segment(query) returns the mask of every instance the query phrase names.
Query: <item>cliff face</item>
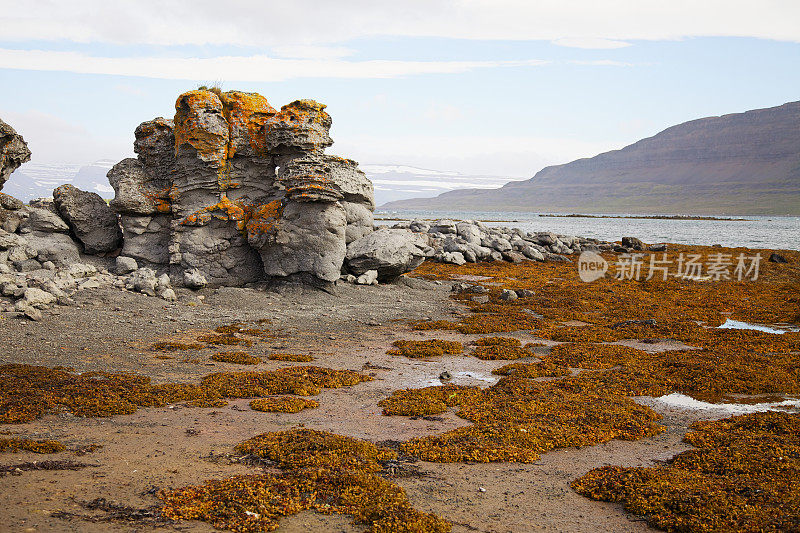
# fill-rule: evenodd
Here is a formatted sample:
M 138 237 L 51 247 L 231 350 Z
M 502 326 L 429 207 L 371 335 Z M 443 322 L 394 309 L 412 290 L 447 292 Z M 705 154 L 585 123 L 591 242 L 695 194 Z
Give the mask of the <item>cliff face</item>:
M 690 121 L 673 127 L 621 149 L 541 170 L 530 180 L 509 183 L 497 190 L 468 189 L 448 192 L 431 199 L 406 200 L 385 204 L 386 209 L 448 209 L 580 212 L 728 214 L 800 214 L 800 101 L 776 107 Z
M 31 153 L 24 139 L 8 124 L 0 119 L 0 191 L 12 172 L 24 163 L 30 160 Z
M 339 278 L 347 244 L 372 230 L 373 186 L 353 161 L 323 153 L 333 142 L 328 133 L 332 121 L 322 104 L 309 100 L 295 101 L 276 111 L 260 94 L 198 90 L 182 94 L 177 99 L 174 119 L 157 118 L 141 124 L 135 131 L 137 159 L 124 159 L 107 174 L 116 195 L 110 206 L 120 215 L 125 239 L 122 254 L 157 268 L 168 267 L 172 277 L 179 280 L 187 271 L 197 271 L 213 285 L 237 285 L 272 278 L 296 278 L 314 283 L 331 283 Z

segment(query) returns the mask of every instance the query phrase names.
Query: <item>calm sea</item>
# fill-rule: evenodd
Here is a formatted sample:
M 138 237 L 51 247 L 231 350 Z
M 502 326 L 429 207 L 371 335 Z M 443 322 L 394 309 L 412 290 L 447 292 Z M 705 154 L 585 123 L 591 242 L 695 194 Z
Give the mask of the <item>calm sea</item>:
M 584 218 L 563 216 L 547 217 L 533 213 L 509 212 L 435 211 L 395 211 L 375 210 L 376 218 L 390 220 L 375 220 L 378 225 L 392 224 L 398 220 L 447 218 L 465 220 L 483 220 L 487 226 L 503 226 L 518 227 L 526 231 L 549 231 L 559 234 L 589 237 L 610 241 L 618 241 L 624 236 L 636 237 L 648 243 L 662 242 L 705 245 L 718 244 L 728 247 L 740 247 L 800 250 L 800 217 L 752 216 L 732 217 L 746 220 L 678 220 L 611 218 Z

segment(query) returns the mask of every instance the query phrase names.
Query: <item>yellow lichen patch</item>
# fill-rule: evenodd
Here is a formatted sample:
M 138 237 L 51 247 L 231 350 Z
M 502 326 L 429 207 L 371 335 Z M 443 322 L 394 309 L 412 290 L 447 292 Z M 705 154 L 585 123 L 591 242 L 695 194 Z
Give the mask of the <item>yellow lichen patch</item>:
M 275 530 L 281 517 L 291 515 L 310 508 L 325 513 L 350 514 L 357 524 L 367 525 L 371 533 L 447 533 L 451 527 L 448 522 L 434 515 L 420 512 L 413 508 L 401 488 L 378 475 L 382 468 L 381 462 L 397 458 L 393 451 L 380 449 L 368 442 L 324 432 L 304 429 L 265 434 L 246 441 L 235 448 L 239 453 L 254 455 L 276 462 L 280 473 L 255 476 L 240 476 L 171 491 L 162 491 L 158 496 L 164 501 L 163 516 L 170 519 L 202 520 L 217 528 L 249 533 Z
M 434 356 L 449 355 L 456 355 L 463 352 L 463 347 L 462 343 L 455 341 L 449 341 L 435 339 L 418 341 L 410 340 L 399 340 L 392 343 L 395 348 L 386 352 L 390 355 L 405 356 L 411 358 L 422 358 Z
M 281 394 L 316 395 L 324 388 L 335 388 L 354 385 L 373 378 L 356 372 L 310 366 L 294 367 L 268 372 L 225 372 L 208 375 L 198 384 L 169 383 L 153 385 L 148 377 L 126 373 L 90 372 L 76 374 L 68 371 L 27 365 L 2 365 L 0 369 L 0 423 L 15 423 L 28 422 L 56 409 L 63 408 L 78 416 L 95 417 L 134 413 L 140 407 L 155 407 L 183 401 L 200 406 L 217 406 L 224 403 L 224 398 L 252 398 Z
M 552 347 L 548 355 L 544 359 L 554 364 L 567 367 L 586 369 L 605 369 L 624 364 L 629 364 L 634 361 L 647 359 L 648 355 L 646 352 L 625 346 L 618 345 L 583 343 L 567 343 Z
M 261 359 L 258 357 L 250 355 L 244 352 L 236 351 L 228 351 L 224 352 L 219 352 L 212 355 L 211 359 L 215 361 L 222 362 L 246 365 L 254 365 L 260 363 Z
M 727 531 L 759 532 L 768 531 L 797 531 L 800 506 L 800 415 L 775 412 L 766 412 L 733 417 L 713 422 L 696 422 L 684 440 L 698 448 L 681 453 L 663 466 L 644 468 L 625 468 L 612 466 L 595 469 L 572 483 L 573 490 L 592 499 L 622 503 L 629 512 L 644 516 L 650 525 L 664 530 L 698 532 Z
M 472 355 L 483 360 L 510 360 L 531 357 L 531 352 L 521 346 L 521 342 L 517 339 L 500 337 L 486 337 L 475 341 L 477 348 L 473 351 Z
M 253 400 L 249 403 L 250 408 L 254 410 L 266 412 L 296 413 L 309 408 L 315 408 L 319 407 L 319 403 L 313 400 L 286 396 L 272 397 Z
M 443 413 L 447 408 L 462 404 L 465 400 L 473 398 L 480 394 L 480 390 L 476 387 L 468 387 L 449 384 L 442 386 L 434 386 L 417 389 L 410 389 L 395 391 L 389 398 L 382 400 L 379 404 L 382 408 L 385 415 L 423 416 Z
M 27 451 L 35 453 L 46 454 L 57 453 L 66 450 L 66 447 L 60 442 L 52 440 L 35 440 L 24 438 L 0 438 L 0 452 L 10 452 Z
M 150 346 L 150 349 L 154 351 L 164 351 L 169 352 L 191 350 L 199 350 L 205 348 L 205 345 L 200 343 L 188 343 L 168 341 L 161 341 L 155 343 Z
M 569 368 L 546 362 L 536 362 L 534 363 L 513 363 L 505 365 L 492 371 L 494 375 L 512 375 L 515 377 L 532 378 L 551 377 L 559 377 L 571 374 Z
M 487 462 L 504 461 L 529 462 L 538 459 L 540 454 L 555 448 L 594 445 L 614 439 L 634 440 L 661 433 L 665 428 L 655 423 L 661 417 L 648 408 L 637 404 L 629 398 L 597 389 L 585 389 L 577 393 L 561 386 L 561 381 L 536 382 L 512 376 L 502 378 L 495 386 L 460 397 L 458 416 L 473 421 L 473 425 L 434 436 L 413 439 L 401 445 L 401 451 L 428 461 L 445 462 Z M 433 393 L 427 389 L 417 391 L 401 391 L 402 397 L 397 393 L 383 402 L 396 402 L 401 399 L 403 409 L 393 409 L 399 414 L 428 414 L 432 402 L 427 398 Z M 395 414 L 385 408 L 385 414 Z
M 273 360 L 289 362 L 310 362 L 314 360 L 314 357 L 309 354 L 276 353 L 268 354 L 268 360 Z

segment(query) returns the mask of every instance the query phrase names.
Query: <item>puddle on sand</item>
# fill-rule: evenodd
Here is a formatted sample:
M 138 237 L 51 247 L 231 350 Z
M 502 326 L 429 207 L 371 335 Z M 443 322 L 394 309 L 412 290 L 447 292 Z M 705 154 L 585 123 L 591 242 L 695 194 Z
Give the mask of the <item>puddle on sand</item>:
M 798 331 L 798 328 L 790 327 L 790 326 L 785 329 L 781 329 L 760 325 L 752 324 L 745 322 L 728 319 L 718 328 L 722 329 L 740 329 L 753 330 L 776 334 L 782 334 L 788 331 Z
M 432 386 L 443 386 L 444 384 L 467 385 L 476 385 L 475 381 L 493 385 L 499 381 L 499 377 L 474 371 L 460 371 L 452 373 L 452 379 L 444 381 L 437 379 L 431 379 L 424 382 L 423 387 Z
M 717 411 L 723 411 L 727 413 L 738 415 L 774 410 L 795 412 L 800 411 L 800 399 L 788 399 L 778 402 L 771 402 L 750 404 L 736 403 L 721 403 L 717 404 L 700 401 L 685 395 L 678 393 L 672 393 L 672 394 L 650 399 L 657 403 L 668 407 L 688 410 Z

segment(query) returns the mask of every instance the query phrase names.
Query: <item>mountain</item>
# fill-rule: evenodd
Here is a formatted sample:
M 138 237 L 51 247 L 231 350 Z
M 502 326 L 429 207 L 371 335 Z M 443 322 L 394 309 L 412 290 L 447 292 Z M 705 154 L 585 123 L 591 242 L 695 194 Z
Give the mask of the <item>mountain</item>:
M 456 172 L 452 172 L 419 168 L 405 165 L 391 164 L 362 164 L 358 166 L 368 176 L 373 183 L 377 204 L 415 197 L 433 197 L 450 190 L 477 187 L 495 188 L 500 187 L 509 181 L 509 177 L 485 175 L 472 175 Z
M 65 183 L 70 183 L 82 190 L 94 192 L 107 199 L 114 198 L 113 190 L 109 184 L 106 174 L 115 162 L 107 160 L 101 160 L 88 165 L 52 164 L 42 164 L 30 162 L 23 165 L 13 173 L 2 191 L 26 202 L 39 197 L 52 197 L 52 190 Z
M 381 207 L 388 209 L 613 213 L 800 215 L 800 102 L 791 102 L 781 106 L 695 120 L 671 127 L 655 135 L 620 149 L 561 165 L 546 167 L 529 180 L 511 182 L 498 189 L 470 189 L 447 192 L 436 197 L 394 201 Z

